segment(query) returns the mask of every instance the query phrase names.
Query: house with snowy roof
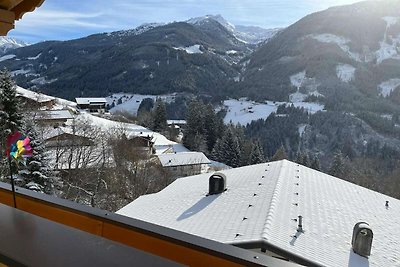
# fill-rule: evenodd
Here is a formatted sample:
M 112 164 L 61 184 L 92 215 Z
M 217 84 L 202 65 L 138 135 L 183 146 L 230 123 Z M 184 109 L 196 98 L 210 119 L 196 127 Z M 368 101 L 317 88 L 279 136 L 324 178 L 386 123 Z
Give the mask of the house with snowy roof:
M 73 120 L 74 117 L 72 115 L 69 110 L 44 110 L 46 111 L 41 111 L 36 114 L 36 121 L 43 125 L 47 125 L 55 127 L 64 125 L 64 124 L 68 122 L 66 121 Z
M 169 186 L 158 193 L 142 196 L 117 212 L 119 214 L 177 230 L 217 241 L 264 253 L 308 266 L 363 267 L 400 266 L 400 201 L 390 197 L 286 160 L 227 170 L 212 174 L 204 174 L 178 179 Z
M 159 161 L 164 170 L 168 171 L 173 177 L 184 177 L 184 176 L 200 174 L 207 165 L 211 163 L 209 159 L 201 152 L 184 152 L 180 153 L 169 153 L 157 155 Z
M 46 131 L 44 135 L 44 139 L 46 146 L 50 147 L 64 147 L 85 146 L 91 146 L 94 144 L 94 140 L 92 140 L 88 137 L 78 131 L 74 131 L 71 127 L 58 127 L 56 128 L 50 128 Z
M 17 98 L 27 107 L 38 109 L 45 108 L 49 109 L 53 107 L 56 103 L 56 99 L 57 98 L 46 95 L 28 90 L 25 89 L 21 87 L 17 86 L 16 90 L 17 92 Z
M 87 110 L 91 112 L 97 112 L 101 113 L 105 112 L 107 103 L 107 100 L 104 98 L 76 98 L 77 107 L 80 109 L 85 110 Z

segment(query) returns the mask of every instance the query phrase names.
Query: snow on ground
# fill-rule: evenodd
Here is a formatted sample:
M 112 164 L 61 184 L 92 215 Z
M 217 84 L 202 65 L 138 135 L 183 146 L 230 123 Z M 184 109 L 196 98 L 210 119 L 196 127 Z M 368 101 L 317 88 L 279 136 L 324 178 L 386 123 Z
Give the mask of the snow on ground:
M 43 85 L 52 83 L 58 80 L 58 79 L 45 80 L 47 79 L 44 77 L 40 77 L 32 80 L 31 79 L 31 83 L 39 85 Z
M 29 57 L 26 59 L 31 60 L 35 60 L 39 58 L 42 54 L 43 53 L 39 53 L 37 56 L 33 57 Z
M 354 79 L 355 71 L 356 70 L 352 65 L 346 64 L 340 64 L 336 66 L 336 72 L 337 76 L 341 81 L 345 82 L 349 82 Z
M 268 104 L 260 104 L 255 102 L 249 101 L 243 99 L 239 100 L 232 99 L 224 101 L 224 106 L 228 107 L 227 108 L 227 113 L 223 121 L 227 124 L 231 122 L 235 124 L 241 123 L 239 124 L 245 125 L 249 123 L 254 120 L 262 119 L 266 119 L 272 112 L 276 112 L 278 105 L 271 102 L 266 103 Z
M 233 50 L 226 51 L 226 54 L 229 55 L 234 55 L 238 53 L 238 51 L 234 50 Z
M 383 97 L 386 97 L 390 95 L 392 91 L 396 89 L 399 85 L 400 87 L 400 79 L 396 78 L 395 79 L 391 79 L 387 81 L 383 82 L 379 85 L 378 86 L 378 90 Z
M 18 69 L 20 70 L 15 70 L 11 72 L 11 76 L 13 77 L 18 75 L 22 75 L 29 76 L 26 74 L 28 74 L 32 71 L 28 69 L 29 70 L 23 69 Z M 31 75 L 33 75 L 32 73 Z
M 185 53 L 192 54 L 200 54 L 204 53 L 200 50 L 200 45 L 192 45 L 194 46 L 184 47 L 174 47 L 175 50 L 182 50 L 187 52 Z
M 302 85 L 306 77 L 306 71 L 303 71 L 294 75 L 290 76 L 290 80 L 292 85 L 293 86 L 299 89 Z
M 234 100 L 236 99 L 230 99 L 223 102 L 227 110 L 227 113 L 224 119 L 224 123 L 228 124 L 229 123 L 245 125 L 259 119 L 266 119 L 272 112 L 276 112 L 279 105 L 283 105 L 284 104 L 289 105 L 293 104 L 294 106 L 299 108 L 303 107 L 309 113 L 313 114 L 324 109 L 323 105 L 317 103 L 305 102 L 297 101 L 299 102 L 278 102 L 266 101 L 264 104 L 244 99 Z
M 306 77 L 306 72 L 305 70 L 303 71 L 298 73 L 291 76 L 290 77 L 290 81 L 292 86 L 297 88 L 297 91 L 289 96 L 289 101 L 292 102 L 303 102 L 306 98 L 309 95 L 320 96 L 324 96 L 317 91 L 319 85 L 320 85 L 315 78 L 310 78 Z M 300 92 L 300 88 L 302 88 L 302 87 L 306 90 L 307 94 L 303 93 Z
M 385 22 L 387 23 L 387 28 L 389 28 L 394 25 L 397 24 L 398 20 L 399 22 L 399 17 L 393 17 L 388 16 L 381 18 L 386 21 Z
M 351 53 L 350 48 L 347 44 L 351 41 L 350 40 L 344 37 L 335 35 L 334 34 L 324 33 L 325 34 L 311 35 L 310 36 L 310 37 L 320 42 L 325 43 L 330 43 L 337 44 L 341 49 L 343 51 L 352 59 L 361 62 L 361 56 L 357 53 L 352 52 Z
M 305 100 L 308 95 L 306 94 L 300 93 L 298 90 L 297 92 L 290 95 L 289 98 L 290 102 L 301 102 Z
M 144 127 L 134 124 L 128 123 L 124 123 L 113 121 L 95 116 L 89 113 L 82 113 L 77 116 L 76 120 L 89 121 L 94 125 L 100 127 L 103 131 L 109 132 L 121 130 L 125 131 L 127 137 L 140 136 L 152 136 L 154 143 L 154 149 L 156 150 L 156 154 L 162 154 L 167 151 L 173 153 L 187 152 L 190 151 L 181 144 L 172 141 L 168 139 L 164 136 L 158 133 L 152 131 Z
M 389 28 L 397 23 L 399 19 L 398 17 L 384 17 L 381 19 L 385 20 L 386 24 L 387 24 L 383 39 L 380 43 L 380 49 L 375 52 L 378 64 L 382 63 L 384 60 L 392 58 L 395 59 L 400 59 L 400 55 L 398 55 L 397 47 L 400 45 L 400 36 L 394 37 L 390 36 L 390 37 L 388 35 L 387 33 Z M 392 40 L 389 43 L 388 41 L 389 37 Z
M 16 55 L 10 54 L 12 55 L 7 55 L 0 57 L 0 62 L 2 62 L 7 60 L 12 59 L 16 57 Z
M 120 112 L 127 112 L 133 115 L 137 115 L 137 112 L 140 105 L 144 98 L 150 98 L 154 100 L 154 102 L 157 98 L 161 98 L 164 102 L 170 103 L 173 102 L 175 98 L 175 94 L 163 95 L 159 96 L 153 95 L 146 95 L 132 94 L 120 93 L 118 94 L 114 94 L 106 98 L 107 101 L 110 106 L 113 102 L 116 106 L 110 110 L 110 113 L 113 114 Z M 121 99 L 122 103 L 123 104 L 117 105 L 119 99 Z
M 305 131 L 305 130 L 307 126 L 307 124 L 300 124 L 298 127 L 298 132 L 300 137 L 302 136 Z

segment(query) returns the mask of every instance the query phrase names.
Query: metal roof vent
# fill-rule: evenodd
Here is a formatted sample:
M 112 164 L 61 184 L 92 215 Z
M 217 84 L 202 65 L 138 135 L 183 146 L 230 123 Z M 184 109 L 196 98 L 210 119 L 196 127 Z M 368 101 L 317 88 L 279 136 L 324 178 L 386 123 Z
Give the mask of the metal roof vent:
M 226 181 L 227 179 L 225 174 L 217 172 L 218 173 L 214 173 L 209 179 L 209 194 L 207 195 L 213 195 L 223 193 L 225 190 L 226 192 Z
M 372 229 L 370 228 L 368 223 L 363 222 L 359 222 L 354 226 L 353 231 L 352 243 L 353 251 L 357 254 L 364 257 L 368 258 L 369 255 L 370 257 L 372 245 L 373 235 Z

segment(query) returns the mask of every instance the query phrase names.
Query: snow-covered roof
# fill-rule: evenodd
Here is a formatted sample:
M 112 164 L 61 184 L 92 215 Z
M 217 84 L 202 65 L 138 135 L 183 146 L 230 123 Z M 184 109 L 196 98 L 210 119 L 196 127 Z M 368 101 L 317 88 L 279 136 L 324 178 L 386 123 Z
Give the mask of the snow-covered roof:
M 227 191 L 219 195 L 207 196 L 210 173 L 178 179 L 165 189 L 155 194 L 143 196 L 121 209 L 117 213 L 225 243 L 235 244 L 261 242 L 320 265 L 341 267 L 346 266 L 368 267 L 389 266 L 400 266 L 400 201 L 390 197 L 300 165 L 285 160 L 222 171 L 227 176 Z M 360 220 L 369 223 L 374 233 L 371 256 L 367 259 L 352 252 L 351 243 L 353 227 Z M 303 215 L 303 225 L 304 233 L 297 233 L 298 223 L 294 220 Z M 389 208 L 384 207 L 389 200 Z
M 107 102 L 108 101 L 104 98 L 76 98 L 76 103 L 79 105 L 87 105 L 93 103 L 102 103 L 106 104 Z
M 158 155 L 158 157 L 163 167 L 185 166 L 186 165 L 208 164 L 212 163 L 210 161 L 203 153 L 199 152 L 183 152 L 181 153 L 174 153 Z
M 39 119 L 46 120 L 64 120 L 73 119 L 73 117 L 70 112 L 69 110 L 51 110 L 47 111 L 43 111 L 38 114 Z
M 39 103 L 42 103 L 51 101 L 55 100 L 55 98 L 50 96 L 35 92 L 28 90 L 25 89 L 18 86 L 16 87 L 17 95 L 18 95 L 23 97 L 29 99 L 33 100 Z

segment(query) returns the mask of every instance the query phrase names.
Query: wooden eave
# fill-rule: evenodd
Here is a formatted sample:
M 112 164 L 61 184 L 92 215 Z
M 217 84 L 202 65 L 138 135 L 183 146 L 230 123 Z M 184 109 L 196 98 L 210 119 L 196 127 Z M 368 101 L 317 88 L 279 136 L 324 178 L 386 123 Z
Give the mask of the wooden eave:
M 10 30 L 14 29 L 15 21 L 21 19 L 25 13 L 34 11 L 38 7 L 45 1 L 43 0 L 0 0 L 0 36 L 5 36 Z

